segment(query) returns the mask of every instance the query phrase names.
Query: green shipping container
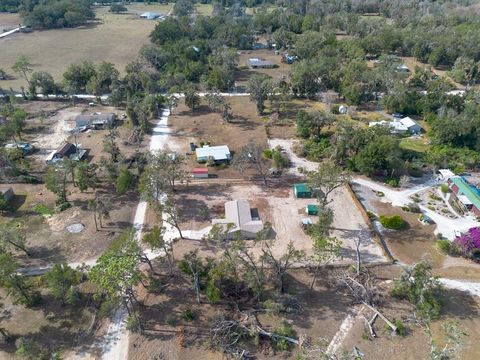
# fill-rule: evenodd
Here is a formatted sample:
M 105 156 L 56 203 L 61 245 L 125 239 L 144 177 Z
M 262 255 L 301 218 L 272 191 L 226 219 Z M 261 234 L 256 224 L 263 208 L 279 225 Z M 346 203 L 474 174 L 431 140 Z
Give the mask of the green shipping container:
M 308 206 L 307 204 L 306 210 L 308 215 L 318 215 L 318 213 L 319 209 L 317 205 L 309 204 Z
M 294 194 L 296 198 L 312 198 L 312 193 L 310 189 L 307 184 L 303 183 L 299 183 L 293 185 Z

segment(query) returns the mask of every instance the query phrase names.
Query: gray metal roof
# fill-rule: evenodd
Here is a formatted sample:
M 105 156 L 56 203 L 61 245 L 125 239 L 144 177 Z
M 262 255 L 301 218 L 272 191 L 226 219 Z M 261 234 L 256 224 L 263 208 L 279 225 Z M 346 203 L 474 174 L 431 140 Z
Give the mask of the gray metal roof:
M 225 203 L 225 219 L 215 219 L 211 222 L 214 226 L 215 224 L 222 225 L 233 224 L 234 226 L 229 232 L 242 231 L 246 231 L 250 233 L 257 233 L 264 229 L 263 222 L 260 220 L 253 220 L 252 218 L 251 209 L 248 201 L 243 199 L 237 200 L 229 201 Z

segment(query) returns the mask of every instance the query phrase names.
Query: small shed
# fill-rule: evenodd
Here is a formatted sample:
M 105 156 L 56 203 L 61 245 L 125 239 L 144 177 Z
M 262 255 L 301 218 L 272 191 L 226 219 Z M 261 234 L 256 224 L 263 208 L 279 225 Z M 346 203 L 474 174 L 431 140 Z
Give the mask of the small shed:
M 260 68 L 273 68 L 277 65 L 272 62 L 268 60 L 259 58 L 250 58 L 247 63 L 249 67 L 253 69 Z
M 347 114 L 348 108 L 348 107 L 344 105 L 340 105 L 338 110 L 340 114 Z
M 294 194 L 296 198 L 312 198 L 312 192 L 308 185 L 305 183 L 296 183 L 298 184 L 294 184 L 293 187 Z
M 208 172 L 208 168 L 196 168 L 192 169 L 192 174 L 194 178 L 208 178 L 209 176 Z
M 307 228 L 312 225 L 313 225 L 313 223 L 311 219 L 309 218 L 302 218 L 301 220 L 301 224 L 302 228 L 306 229 Z
M 307 215 L 318 215 L 319 209 L 319 207 L 317 205 L 313 204 L 308 204 L 306 207 L 306 211 Z
M 142 18 L 150 20 L 154 20 L 161 17 L 161 15 L 157 13 L 153 12 L 147 12 L 143 13 L 139 16 Z
M 14 196 L 14 192 L 12 188 L 10 187 L 4 187 L 0 188 L 0 196 L 6 201 L 7 201 L 11 200 Z
M 115 122 L 116 116 L 114 113 L 96 113 L 89 115 L 80 115 L 76 117 L 75 122 L 76 128 L 87 128 L 100 129 L 112 126 Z

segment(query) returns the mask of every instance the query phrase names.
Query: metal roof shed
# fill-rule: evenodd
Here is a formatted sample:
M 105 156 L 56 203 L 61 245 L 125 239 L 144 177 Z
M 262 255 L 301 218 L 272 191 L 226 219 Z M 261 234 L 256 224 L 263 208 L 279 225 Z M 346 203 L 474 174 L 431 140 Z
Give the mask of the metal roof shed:
M 319 209 L 320 208 L 316 205 L 312 204 L 308 204 L 306 207 L 307 216 L 308 215 L 318 215 Z
M 312 198 L 312 192 L 308 185 L 305 183 L 298 183 L 293 185 L 294 194 L 296 198 Z
M 198 163 L 199 162 L 207 162 L 210 157 L 215 161 L 230 161 L 231 157 L 230 151 L 227 145 L 217 146 L 211 146 L 205 145 L 201 148 L 195 148 Z

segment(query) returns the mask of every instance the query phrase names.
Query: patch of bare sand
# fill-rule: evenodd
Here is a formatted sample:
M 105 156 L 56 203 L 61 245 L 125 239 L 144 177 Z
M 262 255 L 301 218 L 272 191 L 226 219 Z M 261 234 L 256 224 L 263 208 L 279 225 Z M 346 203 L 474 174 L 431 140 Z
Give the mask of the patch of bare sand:
M 48 127 L 48 132 L 39 134 L 33 139 L 32 143 L 39 151 L 39 155 L 43 156 L 56 149 L 64 142 L 66 142 L 70 135 L 70 131 L 75 127 L 74 118 L 83 112 L 83 107 L 72 107 L 60 110 L 53 116 L 43 121 Z

